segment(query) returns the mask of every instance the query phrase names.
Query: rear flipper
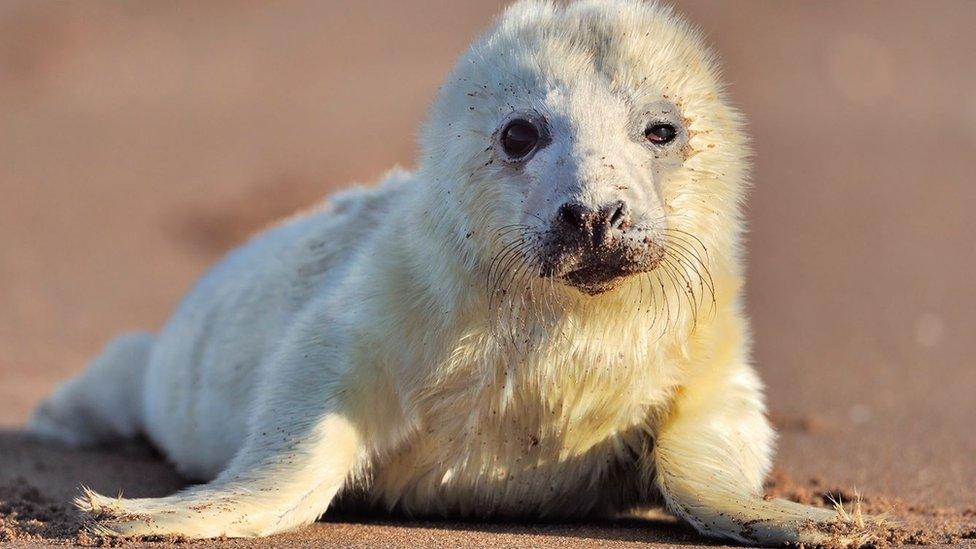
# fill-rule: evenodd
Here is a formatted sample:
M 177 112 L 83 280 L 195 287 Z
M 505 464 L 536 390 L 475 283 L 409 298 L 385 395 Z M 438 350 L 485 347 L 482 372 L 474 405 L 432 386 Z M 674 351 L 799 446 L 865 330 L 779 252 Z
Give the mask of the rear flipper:
M 26 430 L 37 436 L 62 442 L 71 446 L 88 446 L 115 440 L 134 437 L 141 430 L 143 381 L 154 339 L 153 335 L 145 332 L 133 332 L 119 337 L 110 342 L 100 356 L 93 360 L 83 372 L 62 385 L 36 409 L 28 421 Z

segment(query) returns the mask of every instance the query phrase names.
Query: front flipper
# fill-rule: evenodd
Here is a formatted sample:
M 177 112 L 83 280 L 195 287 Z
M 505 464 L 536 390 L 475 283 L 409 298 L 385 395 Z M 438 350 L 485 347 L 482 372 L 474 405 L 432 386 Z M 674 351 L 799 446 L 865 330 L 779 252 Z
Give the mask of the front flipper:
M 762 481 L 768 469 L 772 450 L 773 433 L 765 417 L 760 382 L 750 367 L 739 364 L 725 368 L 713 366 L 682 390 L 669 414 L 656 428 L 654 454 L 655 481 L 670 510 L 707 536 L 766 546 L 792 544 L 839 546 L 860 546 L 876 540 L 885 529 L 877 519 L 804 505 L 781 499 L 765 499 L 762 493 Z
M 673 478 L 660 480 L 662 486 L 667 486 L 666 500 L 670 509 L 707 536 L 730 539 L 743 543 L 766 546 L 795 545 L 841 547 L 859 547 L 878 540 L 887 530 L 882 520 L 857 514 L 853 516 L 841 510 L 817 508 L 782 499 L 768 499 L 722 487 L 720 483 L 713 483 L 709 487 Z
M 314 521 L 325 512 L 334 496 L 348 479 L 360 449 L 356 430 L 341 416 L 330 414 L 317 421 L 313 429 L 291 440 L 288 446 L 273 442 L 262 447 L 260 441 L 245 448 L 228 470 L 208 484 L 193 487 L 167 497 L 135 499 L 110 498 L 86 489 L 74 504 L 91 517 L 89 528 L 94 534 L 126 537 L 137 536 L 176 535 L 190 538 L 237 537 L 260 537 L 290 530 Z

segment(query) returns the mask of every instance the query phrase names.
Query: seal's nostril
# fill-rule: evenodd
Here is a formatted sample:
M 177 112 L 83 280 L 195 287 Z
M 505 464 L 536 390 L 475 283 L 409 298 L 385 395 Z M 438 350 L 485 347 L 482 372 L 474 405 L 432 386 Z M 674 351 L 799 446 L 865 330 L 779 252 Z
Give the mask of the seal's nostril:
M 608 209 L 611 213 L 609 217 L 609 224 L 612 229 L 622 229 L 626 221 L 629 212 L 626 203 L 622 201 L 618 201 L 611 205 Z
M 573 203 L 566 203 L 561 206 L 558 211 L 558 218 L 564 223 L 575 228 L 582 229 L 586 223 L 586 219 L 592 212 L 583 205 L 575 202 Z
M 577 202 L 567 202 L 560 206 L 557 213 L 558 222 L 565 228 L 569 229 L 574 233 L 581 233 L 599 235 L 603 238 L 609 237 L 609 231 L 626 229 L 630 215 L 629 209 L 624 201 L 618 200 L 603 207 L 598 210 Z

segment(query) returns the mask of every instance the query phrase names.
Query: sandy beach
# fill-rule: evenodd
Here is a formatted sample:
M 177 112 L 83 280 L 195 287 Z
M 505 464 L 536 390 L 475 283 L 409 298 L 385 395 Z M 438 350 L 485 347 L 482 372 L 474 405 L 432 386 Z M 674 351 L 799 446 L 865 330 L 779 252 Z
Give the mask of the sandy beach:
M 68 503 L 80 484 L 132 497 L 170 494 L 186 484 L 163 459 L 145 447 L 75 451 L 31 440 L 18 430 L 34 405 L 95 354 L 114 334 L 131 329 L 158 329 L 189 286 L 223 253 L 261 227 L 353 182 L 372 183 L 393 165 L 412 166 L 417 125 L 453 60 L 504 4 L 485 0 L 392 2 L 88 2 L 0 1 L 0 542 L 22 546 L 108 543 L 84 534 Z M 750 206 L 748 310 L 753 322 L 756 365 L 767 384 L 770 413 L 781 434 L 770 493 L 827 506 L 829 497 L 862 495 L 865 510 L 899 519 L 907 535 L 892 542 L 976 546 L 976 364 L 970 339 L 976 331 L 976 215 L 976 38 L 976 4 L 965 0 L 929 2 L 714 2 L 676 1 L 676 8 L 702 27 L 724 62 L 730 95 L 748 117 L 756 155 Z M 216 540 L 192 545 L 265 546 L 584 547 L 686 546 L 708 543 L 666 516 L 652 510 L 647 518 L 584 524 L 499 524 L 409 521 L 386 517 L 334 516 L 299 532 L 263 540 Z

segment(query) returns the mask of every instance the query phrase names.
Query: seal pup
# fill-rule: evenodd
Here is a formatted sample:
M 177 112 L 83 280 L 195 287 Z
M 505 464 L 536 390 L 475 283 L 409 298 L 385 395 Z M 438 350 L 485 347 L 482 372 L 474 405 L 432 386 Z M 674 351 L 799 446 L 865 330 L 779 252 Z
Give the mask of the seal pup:
M 231 253 L 198 283 L 159 334 L 126 334 L 40 406 L 28 423 L 32 432 L 80 446 L 144 434 L 188 477 L 208 481 L 163 498 L 114 499 L 86 491 L 76 504 L 93 515 L 95 532 L 112 535 L 267 536 L 313 522 L 336 502 L 433 516 L 553 518 L 615 515 L 638 505 L 659 502 L 704 534 L 747 543 L 819 543 L 835 512 L 762 497 L 762 483 L 770 465 L 774 434 L 765 416 L 761 382 L 749 362 L 750 336 L 742 305 L 741 212 L 749 155 L 742 118 L 725 97 L 714 58 L 696 31 L 664 6 L 632 0 L 582 1 L 565 6 L 535 1 L 515 3 L 460 59 L 433 104 L 421 136 L 422 154 L 416 172 L 392 171 L 379 186 L 340 193 L 325 206 L 282 223 Z

